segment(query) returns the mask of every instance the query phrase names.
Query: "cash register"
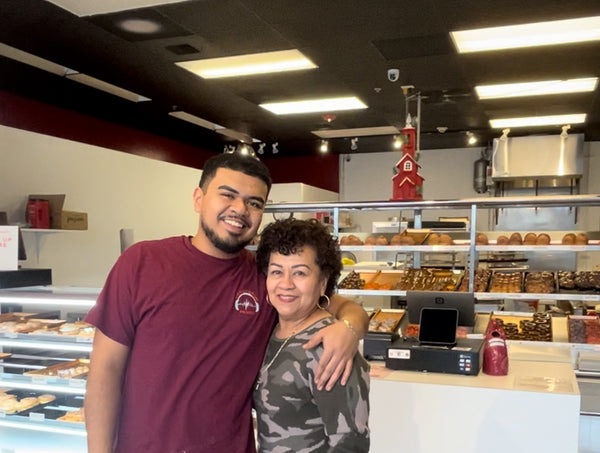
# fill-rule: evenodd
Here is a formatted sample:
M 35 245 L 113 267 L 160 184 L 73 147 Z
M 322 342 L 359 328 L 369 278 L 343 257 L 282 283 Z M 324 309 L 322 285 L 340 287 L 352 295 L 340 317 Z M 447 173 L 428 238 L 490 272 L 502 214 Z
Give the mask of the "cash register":
M 415 311 L 419 308 L 418 314 L 419 334 L 418 338 L 402 336 L 397 339 L 387 346 L 385 359 L 386 367 L 395 370 L 403 370 L 471 375 L 478 375 L 483 362 L 483 339 L 457 338 L 456 333 L 457 327 L 461 322 L 474 324 L 474 298 L 472 293 L 451 293 L 419 292 L 413 295 L 409 292 L 406 297 L 410 323 L 416 319 Z M 460 296 L 464 303 L 458 307 L 452 305 L 460 299 L 452 296 L 452 303 L 448 302 L 448 294 L 455 296 Z M 461 311 L 464 319 L 461 320 Z

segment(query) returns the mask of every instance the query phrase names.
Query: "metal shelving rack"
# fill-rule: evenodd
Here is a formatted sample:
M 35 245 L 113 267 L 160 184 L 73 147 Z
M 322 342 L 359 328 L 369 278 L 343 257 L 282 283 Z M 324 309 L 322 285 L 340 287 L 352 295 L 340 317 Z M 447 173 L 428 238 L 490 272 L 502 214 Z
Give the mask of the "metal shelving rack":
M 426 252 L 447 253 L 468 253 L 469 291 L 473 292 L 474 272 L 477 267 L 480 252 L 537 252 L 550 251 L 571 252 L 600 251 L 600 244 L 580 245 L 517 246 L 475 245 L 478 212 L 484 209 L 564 207 L 574 208 L 600 206 L 600 193 L 590 195 L 573 195 L 522 197 L 480 198 L 422 201 L 379 201 L 345 202 L 291 203 L 267 205 L 265 211 L 270 213 L 333 212 L 333 234 L 337 236 L 340 232 L 339 225 L 340 213 L 347 211 L 412 211 L 414 215 L 414 228 L 420 228 L 422 224 L 422 214 L 424 210 L 437 209 L 468 209 L 470 213 L 468 245 L 400 246 L 341 246 L 341 251 L 390 251 L 409 252 L 415 254 L 414 267 L 420 267 L 420 253 Z M 590 294 L 567 294 L 475 293 L 476 299 L 485 300 L 508 298 L 519 299 L 600 301 L 600 295 Z M 357 295 L 404 296 L 406 291 L 393 291 L 339 290 L 340 294 Z

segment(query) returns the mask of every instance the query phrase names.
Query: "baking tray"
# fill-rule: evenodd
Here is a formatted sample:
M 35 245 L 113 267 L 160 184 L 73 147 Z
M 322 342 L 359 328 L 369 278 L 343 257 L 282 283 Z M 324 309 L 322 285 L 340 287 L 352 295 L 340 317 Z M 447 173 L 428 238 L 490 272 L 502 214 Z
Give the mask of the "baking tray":
M 370 319 L 368 331 L 376 333 L 392 333 L 396 331 L 400 323 L 406 312 L 404 309 L 378 309 Z
M 524 277 L 523 288 L 523 292 L 530 294 L 552 294 L 558 292 L 558 280 L 556 272 L 546 271 L 531 271 L 529 272 L 525 272 Z M 535 278 L 536 274 L 542 274 L 542 276 L 547 282 L 549 286 L 547 287 L 545 291 L 528 291 L 528 285 L 530 279 Z
M 501 319 L 505 325 L 511 323 L 516 325 L 518 330 L 517 335 L 513 338 L 506 328 L 505 331 L 508 340 L 516 339 L 514 340 L 537 341 L 552 341 L 552 324 L 553 320 L 550 315 L 549 331 L 550 337 L 545 340 L 535 337 L 540 334 L 534 330 L 534 331 L 528 334 L 524 331 L 522 323 L 534 322 L 534 313 L 514 312 L 493 312 L 490 317 L 490 322 L 496 319 Z M 536 316 L 541 316 L 541 314 L 536 314 Z M 521 336 L 525 336 L 522 339 Z
M 23 375 L 36 376 L 40 376 L 57 377 L 67 379 L 75 379 L 87 376 L 89 369 L 89 359 L 78 359 L 71 361 L 46 367 L 42 369 L 35 370 L 24 372 Z
M 492 275 L 490 279 L 488 288 L 488 292 L 501 293 L 521 293 L 523 290 L 524 273 L 521 271 L 493 271 Z M 504 276 L 512 276 L 516 276 L 517 283 L 516 287 L 510 290 L 506 290 L 506 288 L 498 287 L 498 282 L 496 281 L 500 279 Z
M 427 229 L 406 229 L 400 233 L 400 236 L 407 237 L 411 237 L 414 241 L 415 245 L 423 245 L 431 233 L 431 230 Z
M 458 287 L 465 271 L 442 269 L 438 269 L 434 268 L 428 269 L 409 269 L 400 274 L 397 283 L 393 289 L 407 291 L 455 291 Z

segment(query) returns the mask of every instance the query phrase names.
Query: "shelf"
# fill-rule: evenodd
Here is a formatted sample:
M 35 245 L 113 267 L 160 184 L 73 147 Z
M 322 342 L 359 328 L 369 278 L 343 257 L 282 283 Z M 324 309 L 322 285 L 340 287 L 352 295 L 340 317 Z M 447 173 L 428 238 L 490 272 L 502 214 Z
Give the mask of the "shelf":
M 600 245 L 595 244 L 593 245 L 563 245 L 557 244 L 555 245 L 548 245 L 544 246 L 540 245 L 531 245 L 533 246 L 523 245 L 477 245 L 475 248 L 476 251 L 481 252 L 539 252 L 549 251 L 572 252 L 600 251 Z
M 46 393 L 58 393 L 74 395 L 85 395 L 86 380 L 82 379 L 66 379 L 53 376 L 30 376 L 7 373 L 0 373 L 0 387 L 14 389 L 23 389 L 43 392 Z
M 545 293 L 497 293 L 477 292 L 474 293 L 476 300 L 481 301 L 504 299 L 537 300 L 563 300 L 600 302 L 600 294 L 579 294 L 553 293 L 549 294 Z M 372 290 L 350 289 L 339 289 L 337 294 L 349 296 L 406 296 L 407 291 L 395 290 Z
M 37 335 L 32 338 L 27 336 L 31 334 L 24 334 L 2 333 L 0 336 L 0 347 L 4 346 L 6 347 L 26 349 L 41 349 L 76 352 L 90 353 L 92 350 L 93 337 L 75 337 L 68 338 L 68 336 L 43 336 Z
M 23 305 L 34 305 L 38 306 L 42 305 L 59 306 L 75 306 L 89 309 L 94 305 L 101 289 L 91 288 L 48 287 L 29 287 L 27 288 L 17 288 L 0 290 L 0 303 L 11 303 Z
M 341 251 L 372 252 L 431 252 L 450 253 L 461 252 L 465 253 L 470 251 L 470 245 L 409 245 L 389 245 L 369 246 L 361 245 L 351 246 L 345 245 L 340 247 Z
M 0 426 L 15 429 L 22 429 L 43 432 L 82 436 L 87 436 L 84 423 L 67 422 L 48 419 L 38 420 L 30 416 L 8 415 L 0 415 Z M 5 450 L 8 452 L 14 450 Z M 1 451 L 5 451 L 4 447 Z
M 86 231 L 88 230 L 82 230 L 60 229 L 47 229 L 25 228 L 21 228 L 20 231 L 30 233 L 77 233 Z

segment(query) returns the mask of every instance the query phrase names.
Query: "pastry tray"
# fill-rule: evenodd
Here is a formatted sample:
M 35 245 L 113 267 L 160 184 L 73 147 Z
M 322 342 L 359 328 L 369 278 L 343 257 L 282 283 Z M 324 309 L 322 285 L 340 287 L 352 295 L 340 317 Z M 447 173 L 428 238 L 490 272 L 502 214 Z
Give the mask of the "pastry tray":
M 406 311 L 402 309 L 380 309 L 373 314 L 369 322 L 369 333 L 392 333 L 396 331 Z
M 46 367 L 42 369 L 28 371 L 22 374 L 30 376 L 38 376 L 57 377 L 67 379 L 78 379 L 86 376 L 89 371 L 89 359 L 77 359 L 72 361 Z M 68 370 L 75 370 L 80 367 L 81 369 L 73 372 L 69 374 Z

